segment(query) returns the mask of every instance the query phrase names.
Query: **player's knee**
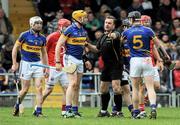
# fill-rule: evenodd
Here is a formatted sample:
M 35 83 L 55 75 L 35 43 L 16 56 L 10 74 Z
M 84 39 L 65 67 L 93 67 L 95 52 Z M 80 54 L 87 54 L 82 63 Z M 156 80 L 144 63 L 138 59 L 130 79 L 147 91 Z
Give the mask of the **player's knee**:
M 36 86 L 37 93 L 38 92 L 40 92 L 41 91 L 42 93 L 42 86 Z
M 128 95 L 130 95 L 130 89 L 126 88 L 123 89 L 123 94 Z
M 116 94 L 122 94 L 121 87 L 120 86 L 116 86 L 114 87 L 113 88 L 113 92 Z
M 79 89 L 79 85 L 75 83 L 74 83 L 71 85 L 73 90 L 76 91 L 80 90 Z

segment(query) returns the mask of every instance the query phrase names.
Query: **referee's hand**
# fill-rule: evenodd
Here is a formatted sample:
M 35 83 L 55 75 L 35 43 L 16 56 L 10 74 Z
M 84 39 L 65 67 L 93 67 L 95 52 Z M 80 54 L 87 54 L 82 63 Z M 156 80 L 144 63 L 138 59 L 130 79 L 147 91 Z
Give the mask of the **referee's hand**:
M 109 37 L 113 39 L 116 39 L 117 38 L 116 33 L 109 33 L 108 36 Z

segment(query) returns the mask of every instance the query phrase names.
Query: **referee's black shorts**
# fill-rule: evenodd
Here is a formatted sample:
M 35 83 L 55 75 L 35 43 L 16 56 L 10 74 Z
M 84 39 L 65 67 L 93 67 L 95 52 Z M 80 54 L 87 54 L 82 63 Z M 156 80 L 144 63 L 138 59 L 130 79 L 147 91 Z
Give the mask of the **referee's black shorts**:
M 123 64 L 122 62 L 113 61 L 115 62 L 111 61 L 108 61 L 110 62 L 105 62 L 104 64 L 104 68 L 102 69 L 101 80 L 101 81 L 110 82 L 113 80 L 121 80 L 122 78 Z

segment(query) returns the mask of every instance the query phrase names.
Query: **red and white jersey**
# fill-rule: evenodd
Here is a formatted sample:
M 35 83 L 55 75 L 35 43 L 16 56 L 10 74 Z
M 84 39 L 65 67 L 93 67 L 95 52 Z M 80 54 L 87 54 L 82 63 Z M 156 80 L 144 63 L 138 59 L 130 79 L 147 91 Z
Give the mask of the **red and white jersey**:
M 59 33 L 61 32 L 55 32 L 51 33 L 51 34 L 47 36 L 47 44 L 46 45 L 48 57 L 48 64 L 51 66 L 55 66 L 55 50 L 57 43 L 58 40 L 61 34 Z M 63 65 L 63 57 L 65 49 L 63 46 L 60 51 L 61 52 L 60 56 L 60 60 L 62 67 Z

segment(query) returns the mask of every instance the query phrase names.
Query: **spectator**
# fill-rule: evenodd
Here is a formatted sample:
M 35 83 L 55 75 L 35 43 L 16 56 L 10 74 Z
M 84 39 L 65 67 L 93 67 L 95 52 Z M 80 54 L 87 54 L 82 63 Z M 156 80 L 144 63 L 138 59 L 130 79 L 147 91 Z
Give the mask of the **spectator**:
M 7 42 L 3 48 L 2 51 L 2 64 L 6 71 L 7 71 L 11 68 L 12 64 L 12 56 L 11 56 L 13 45 L 11 42 Z M 20 62 L 20 54 L 19 53 L 17 58 L 18 60 L 16 61 Z
M 175 5 L 172 9 L 171 13 L 172 15 L 172 19 L 176 18 L 180 18 L 180 0 L 176 0 L 176 4 Z
M 180 27 L 180 20 L 178 18 L 174 18 L 172 21 L 172 23 L 169 28 L 169 35 L 171 36 L 175 34 L 175 31 L 177 27 Z
M 121 21 L 127 18 L 127 11 L 125 10 L 121 10 L 119 14 L 119 17 Z
M 166 33 L 166 28 L 162 23 L 160 20 L 157 20 L 155 23 L 154 28 L 153 28 L 156 35 L 156 36 L 160 37 L 162 35 L 160 34 Z
M 65 13 L 61 10 L 58 10 L 56 13 L 55 19 L 54 19 L 50 22 L 47 23 L 47 34 L 49 34 L 53 32 L 57 31 L 58 27 L 58 20 L 63 18 L 64 14 Z
M 174 35 L 170 36 L 172 37 L 170 38 L 173 43 L 176 43 L 176 41 L 179 37 L 180 39 L 180 26 L 179 26 L 175 28 L 175 32 Z
M 94 35 L 95 31 L 102 27 L 102 25 L 101 25 L 99 20 L 96 18 L 92 12 L 88 13 L 88 22 L 85 26 L 85 27 L 87 30 L 89 38 L 94 41 L 95 40 L 95 36 Z
M 162 20 L 162 24 L 165 24 L 163 25 L 167 24 L 167 25 L 171 22 L 169 22 L 171 19 L 171 15 L 172 5 L 170 0 L 163 0 L 162 3 L 162 4 L 159 8 L 157 15 L 157 19 L 158 19 Z
M 44 22 L 44 24 L 45 26 L 47 22 L 53 20 L 55 17 L 55 12 L 57 12 L 60 8 L 59 4 L 59 0 L 41 0 L 39 4 L 38 5 L 39 11 L 42 18 Z
M 142 15 L 144 12 L 144 8 L 143 10 L 142 4 L 140 0 L 133 0 L 132 4 L 131 4 L 127 10 L 128 13 L 134 11 L 139 11 Z
M 60 6 L 62 10 L 64 13 L 64 17 L 68 19 L 70 19 L 71 13 L 73 12 L 74 8 L 76 8 L 77 3 L 78 5 L 79 0 L 59 0 L 60 4 Z
M 7 75 L 0 75 L 0 92 L 5 93 L 7 91 L 8 87 L 8 79 Z M 6 70 L 3 68 L 2 63 L 1 61 L 0 64 L 0 73 L 6 73 Z
M 4 44 L 8 41 L 14 41 L 13 34 L 12 36 L 13 28 L 13 27 L 10 21 L 6 16 L 3 9 L 1 7 L 0 10 L 0 51 L 1 49 L 3 44 Z

